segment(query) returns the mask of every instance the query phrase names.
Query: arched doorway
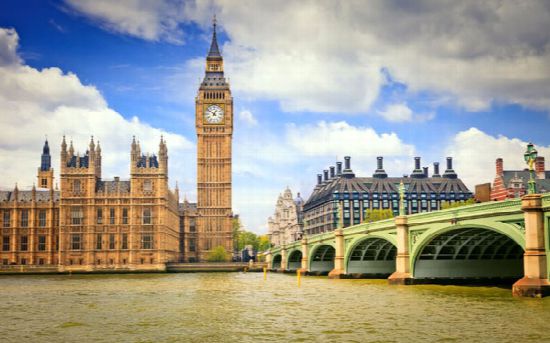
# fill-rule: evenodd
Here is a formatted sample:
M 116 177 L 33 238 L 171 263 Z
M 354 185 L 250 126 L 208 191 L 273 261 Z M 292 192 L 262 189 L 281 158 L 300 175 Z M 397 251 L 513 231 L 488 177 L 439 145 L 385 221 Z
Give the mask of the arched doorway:
M 279 269 L 281 268 L 282 256 L 279 254 L 278 254 L 273 257 L 272 265 L 272 269 Z

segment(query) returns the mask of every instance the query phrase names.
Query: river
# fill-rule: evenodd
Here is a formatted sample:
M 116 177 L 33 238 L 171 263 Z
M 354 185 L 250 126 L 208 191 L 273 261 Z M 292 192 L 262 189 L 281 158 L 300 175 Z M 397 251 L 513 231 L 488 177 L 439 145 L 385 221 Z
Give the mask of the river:
M 300 342 L 524 342 L 529 341 L 550 342 L 550 297 L 543 299 L 517 299 L 512 297 L 510 289 L 491 287 L 443 286 L 422 285 L 412 286 L 388 286 L 386 280 L 329 280 L 325 277 L 303 277 L 299 288 L 296 276 L 270 273 L 265 281 L 262 273 L 199 273 L 187 274 L 0 276 L 0 342 Z

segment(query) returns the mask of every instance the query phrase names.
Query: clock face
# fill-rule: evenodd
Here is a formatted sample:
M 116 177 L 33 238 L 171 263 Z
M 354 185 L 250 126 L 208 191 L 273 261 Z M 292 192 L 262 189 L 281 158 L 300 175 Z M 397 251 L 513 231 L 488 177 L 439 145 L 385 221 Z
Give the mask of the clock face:
M 216 105 L 209 105 L 205 112 L 205 118 L 208 123 L 213 124 L 217 124 L 222 122 L 224 115 L 223 109 L 220 106 Z

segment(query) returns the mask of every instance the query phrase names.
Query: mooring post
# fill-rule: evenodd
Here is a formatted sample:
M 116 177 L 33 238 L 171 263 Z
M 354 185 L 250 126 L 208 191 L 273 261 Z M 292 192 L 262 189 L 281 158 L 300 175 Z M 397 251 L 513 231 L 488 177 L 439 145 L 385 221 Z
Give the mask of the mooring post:
M 407 216 L 402 215 L 395 218 L 395 222 L 397 233 L 397 246 L 396 267 L 396 271 L 388 278 L 389 284 L 396 285 L 401 285 L 412 284 L 412 277 L 410 271 L 409 241 L 409 230 Z
M 525 233 L 524 273 L 524 277 L 515 283 L 512 288 L 513 296 L 520 297 L 542 297 L 550 295 L 550 284 L 548 278 L 545 232 L 544 227 L 542 203 L 542 199 L 540 194 L 527 194 L 522 199 L 522 210 L 524 211 Z
M 334 269 L 328 273 L 328 277 L 331 279 L 335 279 L 342 278 L 343 275 L 345 275 L 344 256 L 344 236 L 342 228 L 334 230 L 335 238 L 335 248 Z

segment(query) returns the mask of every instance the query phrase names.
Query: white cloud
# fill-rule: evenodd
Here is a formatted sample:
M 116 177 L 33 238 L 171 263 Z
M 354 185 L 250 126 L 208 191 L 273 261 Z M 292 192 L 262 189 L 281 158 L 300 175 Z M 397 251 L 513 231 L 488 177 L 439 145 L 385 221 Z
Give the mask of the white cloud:
M 180 1 L 159 1 L 137 0 L 111 1 L 107 0 L 64 0 L 70 10 L 87 15 L 90 19 L 97 23 L 103 28 L 107 30 L 141 38 L 153 41 L 165 40 L 172 43 L 179 44 L 183 43 L 183 33 L 179 26 L 179 24 L 184 18 Z
M 244 110 L 239 113 L 239 119 L 247 125 L 250 126 L 257 126 L 258 124 L 258 122 L 254 115 L 248 110 Z
M 379 70 L 386 68 L 396 80 L 405 83 L 411 93 L 429 91 L 471 110 L 483 110 L 495 103 L 517 104 L 536 109 L 550 110 L 550 5 L 545 1 L 502 2 L 498 0 L 478 1 L 429 1 L 409 3 L 386 1 L 370 1 L 367 7 L 363 1 L 270 2 L 252 1 L 236 6 L 233 1 L 226 0 L 199 2 L 149 1 L 130 1 L 118 2 L 69 0 L 73 8 L 116 31 L 152 40 L 182 36 L 176 22 L 195 22 L 207 30 L 214 12 L 218 14 L 219 22 L 231 40 L 223 46 L 228 73 L 232 79 L 233 88 L 241 96 L 278 100 L 284 110 L 355 113 L 368 111 L 385 81 Z
M 405 104 L 393 104 L 386 107 L 384 111 L 379 111 L 378 114 L 388 121 L 393 122 L 409 122 L 413 120 L 413 113 L 411 109 Z
M 103 175 L 107 178 L 117 175 L 128 179 L 131 140 L 134 135 L 141 140 L 142 150 L 146 152 L 157 153 L 160 136 L 164 135 L 167 141 L 169 152 L 171 175 L 180 176 L 190 172 L 186 166 L 194 162 L 191 153 L 194 145 L 183 136 L 152 127 L 135 117 L 129 120 L 110 108 L 100 93 L 94 86 L 82 84 L 76 74 L 66 73 L 55 67 L 38 70 L 22 63 L 16 53 L 18 37 L 16 32 L 0 28 L 0 37 L 10 36 L 10 40 L 0 39 L 0 52 L 11 51 L 12 55 L 0 60 L 0 125 L 3 129 L 3 133 L 0 137 L 0 163 L 3 167 L 1 187 L 11 187 L 17 182 L 24 187 L 29 187 L 35 182 L 36 170 L 40 162 L 41 149 L 46 134 L 50 143 L 53 168 L 59 172 L 59 145 L 63 134 L 74 140 L 75 150 L 84 153 L 87 148 L 91 135 L 101 142 L 103 159 Z M 181 189 L 195 187 L 194 180 L 192 185 L 188 184 L 180 185 Z
M 0 51 L 0 65 L 4 66 L 15 65 L 19 63 L 20 59 L 16 51 L 19 39 L 17 33 L 14 29 L 2 29 L 0 32 L 0 44 L 3 48 Z
M 454 168 L 469 188 L 473 191 L 476 184 L 489 182 L 493 182 L 496 173 L 495 166 L 495 162 L 497 158 L 503 158 L 504 166 L 504 170 L 524 170 L 527 166 L 523 157 L 528 142 L 515 138 L 511 138 L 501 135 L 495 137 L 484 132 L 476 128 L 471 128 L 456 134 L 446 149 L 447 155 L 454 157 Z M 539 156 L 544 156 L 547 162 L 550 160 L 550 146 L 536 146 Z
M 412 156 L 414 153 L 414 147 L 401 141 L 396 133 L 377 133 L 374 129 L 366 127 L 356 127 L 351 125 L 344 121 L 338 122 L 328 122 L 322 121 L 314 125 L 305 125 L 301 126 L 289 125 L 287 132 L 287 139 L 291 147 L 302 154 L 308 156 L 338 156 L 351 155 L 360 158 L 366 158 L 378 156 Z

